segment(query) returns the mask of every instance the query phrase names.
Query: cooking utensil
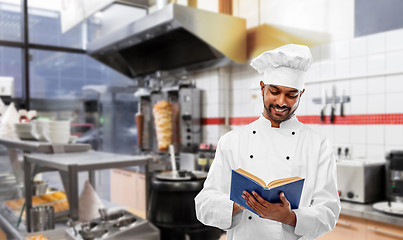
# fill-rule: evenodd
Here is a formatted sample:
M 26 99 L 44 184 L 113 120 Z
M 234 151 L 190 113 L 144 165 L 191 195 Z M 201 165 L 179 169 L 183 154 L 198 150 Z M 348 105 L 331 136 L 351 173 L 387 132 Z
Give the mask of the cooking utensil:
M 35 196 L 41 195 L 45 194 L 48 186 L 47 182 L 43 181 L 34 181 L 32 185 L 32 195 Z
M 118 228 L 125 227 L 135 222 L 136 222 L 137 218 L 133 216 L 127 216 L 129 217 L 124 217 L 118 220 L 113 226 Z
M 345 100 L 344 102 L 345 94 L 345 89 L 342 89 L 342 95 L 340 103 L 340 116 L 342 116 L 343 118 L 344 114 L 344 104 Z
M 143 143 L 142 145 L 143 137 L 143 129 L 144 115 L 140 112 L 138 112 L 135 116 L 136 125 L 137 129 L 137 144 L 141 149 L 143 145 Z
M 336 88 L 333 84 L 332 93 L 331 107 L 330 122 L 333 123 L 334 123 L 335 119 L 336 101 Z
M 170 159 L 171 159 L 172 171 L 175 172 L 177 171 L 176 163 L 175 158 L 174 146 L 171 144 L 170 146 L 169 144 Z
M 54 229 L 55 225 L 54 216 L 54 210 L 53 206 L 36 206 L 31 209 L 31 228 L 33 232 L 42 231 L 47 230 Z
M 325 89 L 322 89 L 322 93 L 321 100 L 322 107 L 320 117 L 321 122 L 324 122 L 325 120 L 325 114 L 327 103 L 326 104 L 327 98 L 327 94 Z

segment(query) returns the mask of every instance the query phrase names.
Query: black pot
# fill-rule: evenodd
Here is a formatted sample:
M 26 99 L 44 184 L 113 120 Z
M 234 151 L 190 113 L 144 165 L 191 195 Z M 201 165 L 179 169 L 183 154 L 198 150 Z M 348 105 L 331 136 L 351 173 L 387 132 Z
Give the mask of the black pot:
M 223 231 L 217 228 L 208 227 L 199 222 L 196 217 L 194 199 L 203 187 L 204 182 L 206 177 L 206 173 L 194 172 L 186 172 L 184 175 L 181 171 L 181 175 L 172 173 L 159 174 L 151 180 L 151 191 L 150 202 L 148 212 L 149 220 L 161 230 L 161 239 L 173 239 L 177 240 L 186 239 L 199 240 L 219 239 Z

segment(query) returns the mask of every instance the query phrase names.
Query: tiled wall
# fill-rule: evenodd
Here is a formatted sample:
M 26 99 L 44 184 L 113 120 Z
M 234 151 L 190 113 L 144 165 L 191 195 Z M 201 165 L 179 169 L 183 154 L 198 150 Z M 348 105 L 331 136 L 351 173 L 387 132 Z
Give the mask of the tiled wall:
M 297 115 L 303 120 L 311 119 L 310 126 L 325 135 L 337 146 L 347 146 L 352 148 L 352 158 L 383 159 L 386 152 L 392 149 L 403 149 L 403 29 L 352 39 L 347 41 L 338 41 L 311 48 L 314 59 L 309 75 L 306 87 Z M 224 110 L 228 110 L 226 103 L 230 102 L 229 112 L 230 118 L 255 117 L 259 116 L 262 110 L 262 101 L 259 88 L 259 76 L 249 65 L 245 64 L 224 70 L 220 69 L 199 73 L 194 76 L 198 87 L 204 89 L 203 100 L 203 118 L 224 118 Z M 345 118 L 338 116 L 335 124 L 322 123 L 318 120 L 322 105 L 313 103 L 313 99 L 321 96 L 324 90 L 330 98 L 334 86 L 339 97 L 343 93 L 351 98 L 350 102 L 345 104 Z M 211 143 L 215 143 L 221 135 L 229 129 L 222 126 L 205 122 L 203 129 L 203 141 Z M 340 104 L 336 105 L 336 114 L 340 115 Z M 229 98 L 225 99 L 225 95 L 227 87 L 229 87 Z M 330 106 L 327 106 L 326 115 L 330 115 Z M 230 83 L 226 85 L 224 80 L 230 77 Z

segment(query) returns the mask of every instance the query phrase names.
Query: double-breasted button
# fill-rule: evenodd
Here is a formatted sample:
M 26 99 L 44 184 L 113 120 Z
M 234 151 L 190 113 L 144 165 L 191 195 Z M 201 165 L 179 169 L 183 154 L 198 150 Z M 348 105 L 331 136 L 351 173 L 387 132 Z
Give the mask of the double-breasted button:
M 291 158 L 288 156 L 286 156 L 286 160 L 289 160 Z
M 295 132 L 293 130 L 292 135 L 295 135 Z
M 253 157 L 253 155 L 250 155 L 251 160 Z
M 256 134 L 256 131 L 255 130 L 251 133 Z
M 251 220 L 252 218 L 252 216 L 249 216 L 248 219 Z

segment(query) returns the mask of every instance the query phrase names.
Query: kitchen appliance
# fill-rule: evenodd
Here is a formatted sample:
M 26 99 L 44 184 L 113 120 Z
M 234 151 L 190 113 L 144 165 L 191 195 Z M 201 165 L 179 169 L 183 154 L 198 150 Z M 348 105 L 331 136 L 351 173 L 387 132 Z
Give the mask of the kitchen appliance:
M 135 94 L 139 99 L 139 107 L 140 111 L 136 114 L 137 124 L 142 124 L 142 127 L 138 126 L 138 144 L 142 152 L 158 152 L 158 144 L 156 136 L 156 130 L 154 122 L 153 110 L 153 106 L 163 99 L 170 102 L 173 114 L 172 119 L 173 126 L 172 127 L 172 144 L 174 147 L 176 153 L 180 152 L 193 153 L 197 152 L 201 139 L 201 90 L 196 88 L 191 84 L 184 84 L 180 85 L 179 83 L 174 87 L 166 88 L 165 86 L 148 90 L 138 90 Z
M 206 172 L 180 170 L 173 172 L 174 171 L 160 173 L 153 177 L 151 184 L 151 193 L 148 214 L 149 220 L 161 230 L 161 240 L 168 239 L 183 240 L 187 239 L 194 240 L 217 239 L 224 232 L 217 228 L 206 226 L 197 220 L 196 216 L 194 199 L 203 187 L 207 174 Z
M 152 114 L 151 98 L 150 91 L 146 88 L 139 88 L 135 94 L 136 97 L 138 97 L 138 112 L 135 117 L 136 119 L 136 125 L 138 130 L 137 135 L 137 144 L 141 151 L 147 151 L 151 150 L 152 144 L 151 140 L 152 132 L 152 124 L 151 126 Z
M 246 19 L 217 13 L 172 3 L 159 10 L 152 13 L 119 29 L 106 34 L 88 43 L 86 49 L 90 56 L 131 78 L 152 74 L 158 71 L 168 71 L 178 73 L 199 71 L 201 69 L 214 68 L 234 63 L 245 63 L 247 59 L 246 35 Z
M 354 202 L 367 203 L 382 200 L 385 195 L 384 189 L 385 189 L 385 162 L 378 162 L 358 160 L 354 160 L 343 160 L 337 162 L 337 182 L 340 199 Z
M 180 148 L 182 152 L 196 152 L 201 141 L 201 90 L 190 86 L 188 86 L 179 88 L 180 121 L 180 135 L 181 143 Z
M 403 151 L 395 151 L 397 150 L 389 152 L 386 156 L 386 173 L 387 197 L 389 201 L 399 202 L 403 203 Z

